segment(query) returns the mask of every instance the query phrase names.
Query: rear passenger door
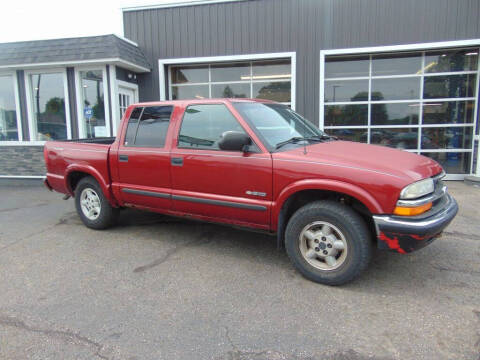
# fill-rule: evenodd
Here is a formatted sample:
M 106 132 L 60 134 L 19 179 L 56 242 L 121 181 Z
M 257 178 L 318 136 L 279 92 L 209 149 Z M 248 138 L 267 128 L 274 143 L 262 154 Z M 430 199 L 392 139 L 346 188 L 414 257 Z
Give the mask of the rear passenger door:
M 138 107 L 133 110 L 129 119 L 125 136 L 119 146 L 118 155 L 118 168 L 119 182 L 118 187 L 122 201 L 127 204 L 156 209 L 170 210 L 171 206 L 170 156 L 166 144 L 167 133 L 170 126 L 170 121 L 174 107 L 170 105 L 152 106 Z

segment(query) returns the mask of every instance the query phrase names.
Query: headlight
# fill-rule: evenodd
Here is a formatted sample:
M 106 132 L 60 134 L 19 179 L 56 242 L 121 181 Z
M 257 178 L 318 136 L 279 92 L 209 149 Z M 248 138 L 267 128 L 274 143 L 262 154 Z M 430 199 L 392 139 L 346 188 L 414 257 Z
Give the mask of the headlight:
M 433 192 L 434 190 L 434 184 L 433 179 L 429 178 L 411 184 L 407 186 L 401 191 L 400 195 L 400 199 L 415 199 L 424 196 Z

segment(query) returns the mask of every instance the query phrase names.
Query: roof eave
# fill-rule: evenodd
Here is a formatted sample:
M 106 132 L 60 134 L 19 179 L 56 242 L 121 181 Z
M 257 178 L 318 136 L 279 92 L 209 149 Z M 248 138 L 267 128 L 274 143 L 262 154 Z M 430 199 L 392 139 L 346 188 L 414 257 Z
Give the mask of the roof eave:
M 117 65 L 132 71 L 139 73 L 146 73 L 151 72 L 151 69 L 141 65 L 136 64 L 131 62 L 117 57 L 117 58 L 92 59 L 86 60 L 74 60 L 53 62 L 35 63 L 14 64 L 0 65 L 0 70 L 15 70 L 26 69 L 47 68 L 67 66 L 73 66 L 106 65 L 108 64 Z
M 122 12 L 127 12 L 147 10 L 167 8 L 184 7 L 188 6 L 209 5 L 220 3 L 236 2 L 247 1 L 245 0 L 189 0 L 176 3 L 169 3 L 153 5 L 136 6 L 126 7 L 122 8 Z

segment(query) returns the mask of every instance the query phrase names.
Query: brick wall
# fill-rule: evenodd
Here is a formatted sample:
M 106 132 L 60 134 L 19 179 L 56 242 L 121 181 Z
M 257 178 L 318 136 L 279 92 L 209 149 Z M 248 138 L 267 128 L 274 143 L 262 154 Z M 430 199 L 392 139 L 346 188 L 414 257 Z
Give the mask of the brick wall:
M 35 175 L 44 176 L 46 171 L 43 155 L 43 146 L 2 146 L 0 148 L 0 175 L 15 175 L 19 176 L 24 175 L 30 176 Z

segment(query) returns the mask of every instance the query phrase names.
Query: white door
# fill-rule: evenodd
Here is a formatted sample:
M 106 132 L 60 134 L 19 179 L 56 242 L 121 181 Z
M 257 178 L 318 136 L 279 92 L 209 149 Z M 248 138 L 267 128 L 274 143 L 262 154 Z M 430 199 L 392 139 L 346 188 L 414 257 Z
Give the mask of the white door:
M 125 112 L 128 106 L 136 102 L 137 102 L 136 96 L 136 92 L 134 89 L 128 88 L 121 86 L 120 85 L 118 89 L 119 103 L 118 101 L 119 107 L 119 115 L 120 115 L 119 119 L 122 119 Z

